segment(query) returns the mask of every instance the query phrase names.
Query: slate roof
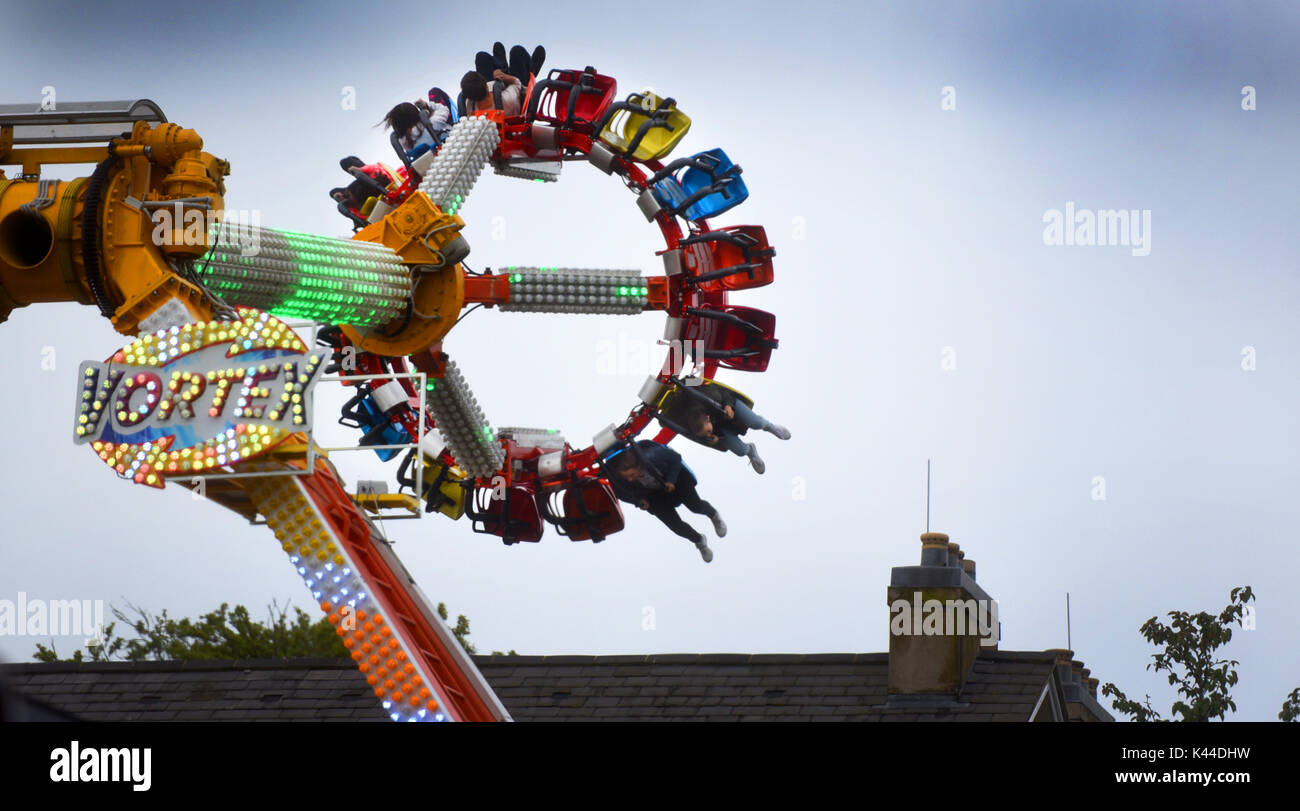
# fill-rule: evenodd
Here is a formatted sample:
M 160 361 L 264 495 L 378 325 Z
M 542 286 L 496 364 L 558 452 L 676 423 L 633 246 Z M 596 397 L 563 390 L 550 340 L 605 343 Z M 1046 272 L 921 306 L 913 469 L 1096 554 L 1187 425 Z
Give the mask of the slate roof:
M 888 654 L 674 654 L 615 656 L 476 656 L 475 662 L 516 721 L 591 721 L 725 720 L 745 721 L 1027 721 L 1038 708 L 1038 721 L 1064 718 L 1068 694 L 1077 713 L 1081 702 L 1098 719 L 1111 720 L 1090 696 L 1071 695 L 1055 673 L 1053 652 L 982 652 L 959 698 L 888 697 Z M 23 694 L 64 713 L 91 721 L 291 720 L 384 721 L 388 719 L 350 659 L 295 659 L 291 660 L 78 663 L 35 663 L 0 665 L 0 678 Z

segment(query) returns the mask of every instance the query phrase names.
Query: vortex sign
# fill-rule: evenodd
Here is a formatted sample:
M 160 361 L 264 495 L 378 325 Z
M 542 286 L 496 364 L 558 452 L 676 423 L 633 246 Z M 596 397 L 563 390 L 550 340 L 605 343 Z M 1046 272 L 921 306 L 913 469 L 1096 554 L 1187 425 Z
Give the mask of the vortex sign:
M 239 321 L 209 321 L 171 327 L 139 338 L 104 362 L 84 362 L 80 367 L 75 442 L 91 445 L 101 459 L 125 479 L 161 489 L 165 477 L 229 473 L 246 460 L 262 455 L 295 433 L 310 432 L 312 391 L 322 369 L 322 356 L 308 353 L 308 347 L 285 323 L 266 313 L 239 307 Z

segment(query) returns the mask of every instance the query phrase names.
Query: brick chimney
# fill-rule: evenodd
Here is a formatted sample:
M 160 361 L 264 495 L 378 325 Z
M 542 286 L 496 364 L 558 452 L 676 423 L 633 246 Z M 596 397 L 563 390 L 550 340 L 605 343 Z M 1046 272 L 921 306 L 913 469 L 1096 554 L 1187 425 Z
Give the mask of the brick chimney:
M 913 696 L 956 697 L 964 686 L 972 665 L 981 650 L 994 651 L 1000 633 L 995 602 L 975 582 L 975 561 L 966 559 L 959 546 L 942 533 L 928 532 L 920 536 L 922 545 L 920 566 L 893 567 L 888 592 L 890 632 L 888 692 L 892 696 Z

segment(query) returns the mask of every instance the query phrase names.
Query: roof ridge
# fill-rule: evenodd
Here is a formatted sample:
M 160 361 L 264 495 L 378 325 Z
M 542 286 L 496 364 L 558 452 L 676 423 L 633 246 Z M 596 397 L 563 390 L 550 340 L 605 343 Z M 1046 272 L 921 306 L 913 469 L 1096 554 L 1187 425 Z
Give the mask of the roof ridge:
M 351 659 L 344 657 L 296 657 L 292 658 L 270 659 L 209 660 L 205 659 L 175 660 L 50 662 L 34 662 L 0 663 L 0 673 L 20 673 L 32 671 L 48 672 L 172 671 L 304 669 L 308 667 L 320 669 L 352 669 L 356 666 Z

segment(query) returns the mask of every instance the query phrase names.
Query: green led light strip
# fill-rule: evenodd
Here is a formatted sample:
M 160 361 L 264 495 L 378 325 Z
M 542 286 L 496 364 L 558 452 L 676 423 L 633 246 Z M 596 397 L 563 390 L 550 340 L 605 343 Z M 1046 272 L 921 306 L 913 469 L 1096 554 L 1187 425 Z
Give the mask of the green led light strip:
M 403 313 L 409 299 L 410 273 L 392 251 L 381 245 L 281 230 L 237 228 L 223 231 L 219 228 L 212 233 L 213 249 L 194 266 L 202 282 L 227 303 L 256 307 L 280 317 L 292 317 L 365 327 L 387 323 Z

